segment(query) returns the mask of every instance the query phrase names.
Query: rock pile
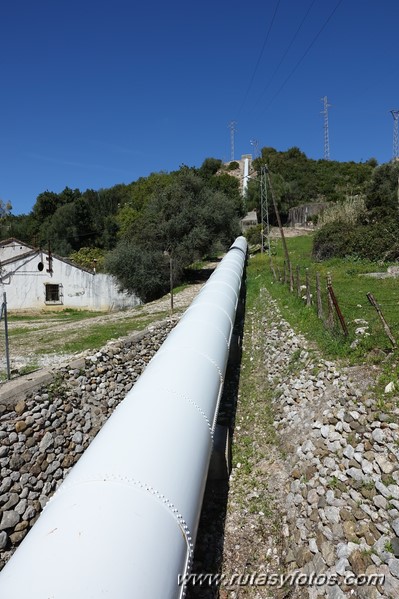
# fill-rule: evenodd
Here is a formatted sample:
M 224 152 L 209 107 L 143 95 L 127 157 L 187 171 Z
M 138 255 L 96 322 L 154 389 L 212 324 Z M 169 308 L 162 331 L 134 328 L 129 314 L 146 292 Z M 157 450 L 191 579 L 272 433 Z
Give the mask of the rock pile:
M 146 331 L 109 344 L 94 354 L 83 359 L 72 368 L 66 367 L 59 370 L 57 378 L 50 386 L 18 402 L 12 412 L 0 405 L 0 570 L 39 516 L 44 506 L 117 405 L 125 396 L 175 324 L 176 319 L 150 326 Z
M 366 598 L 388 597 L 399 598 L 399 412 L 396 402 L 380 401 L 369 391 L 351 383 L 347 375 L 334 363 L 321 359 L 308 348 L 305 340 L 293 332 L 288 323 L 283 320 L 274 302 L 268 297 L 268 317 L 266 321 L 266 342 L 265 363 L 270 383 L 277 384 L 274 405 L 276 415 L 274 425 L 287 450 L 288 478 L 283 532 L 286 538 L 287 549 L 284 561 L 289 572 L 320 575 L 321 584 L 305 587 L 301 596 L 339 598 L 348 596 Z M 364 576 L 381 576 L 372 584 L 366 584 Z M 324 576 L 331 581 L 335 579 L 337 584 L 322 584 Z M 357 576 L 359 584 L 352 584 Z

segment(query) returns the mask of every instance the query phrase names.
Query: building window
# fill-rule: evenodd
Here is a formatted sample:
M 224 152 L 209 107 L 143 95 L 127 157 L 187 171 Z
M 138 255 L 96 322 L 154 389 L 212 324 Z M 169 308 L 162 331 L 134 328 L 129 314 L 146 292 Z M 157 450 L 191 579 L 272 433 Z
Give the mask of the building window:
M 60 289 L 60 285 L 56 284 L 46 284 L 45 287 L 45 301 L 51 303 L 62 303 Z

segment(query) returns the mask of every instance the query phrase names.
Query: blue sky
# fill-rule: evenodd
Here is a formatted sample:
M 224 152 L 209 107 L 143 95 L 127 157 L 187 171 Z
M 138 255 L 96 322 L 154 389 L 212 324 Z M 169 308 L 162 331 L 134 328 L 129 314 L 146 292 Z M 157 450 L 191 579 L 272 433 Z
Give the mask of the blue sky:
M 230 122 L 235 121 L 234 158 L 252 152 L 258 147 L 272 146 L 281 151 L 296 145 L 313 159 L 323 158 L 324 145 L 321 97 L 328 96 L 330 158 L 341 161 L 364 161 L 374 156 L 381 163 L 392 159 L 393 119 L 389 110 L 399 109 L 398 54 L 399 2 L 395 0 L 255 0 L 250 3 L 234 0 L 206 0 L 193 4 L 179 0 L 144 2 L 121 0 L 16 0 L 3 4 L 0 25 L 0 199 L 12 202 L 13 214 L 29 213 L 40 192 L 48 189 L 59 193 L 66 186 L 80 189 L 109 187 L 119 183 L 128 183 L 153 172 L 177 170 L 181 165 L 200 166 L 206 157 L 231 160 Z

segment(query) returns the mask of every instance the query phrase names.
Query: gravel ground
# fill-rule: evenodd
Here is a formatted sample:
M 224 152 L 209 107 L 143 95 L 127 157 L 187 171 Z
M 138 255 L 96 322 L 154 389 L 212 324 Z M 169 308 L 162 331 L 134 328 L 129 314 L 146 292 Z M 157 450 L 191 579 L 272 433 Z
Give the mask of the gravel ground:
M 362 367 L 346 369 L 336 363 L 323 360 L 315 350 L 283 320 L 276 304 L 264 289 L 259 300 L 262 311 L 247 312 L 243 344 L 244 358 L 242 368 L 253 382 L 254 392 L 248 393 L 248 386 L 238 385 L 238 401 L 231 425 L 233 432 L 233 467 L 229 484 L 209 484 L 197 544 L 194 572 L 213 572 L 225 577 L 221 585 L 198 584 L 189 589 L 189 597 L 230 599 L 280 597 L 340 599 L 346 597 L 371 598 L 399 598 L 399 450 L 397 397 L 389 397 L 384 403 L 374 396 L 370 388 L 378 374 L 376 370 Z

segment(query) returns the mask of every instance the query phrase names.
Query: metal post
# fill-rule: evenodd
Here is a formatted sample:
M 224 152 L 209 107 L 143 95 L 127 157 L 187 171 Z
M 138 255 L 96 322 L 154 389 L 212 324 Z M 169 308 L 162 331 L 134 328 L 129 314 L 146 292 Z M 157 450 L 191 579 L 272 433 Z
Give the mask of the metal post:
M 172 252 L 170 252 L 170 305 L 171 315 L 173 312 L 174 305 L 173 286 L 173 261 Z
M 264 253 L 265 239 L 265 228 L 268 242 L 268 251 L 269 257 L 271 256 L 270 237 L 269 212 L 268 208 L 267 185 L 267 168 L 264 164 L 261 169 L 261 228 L 261 252 Z
M 11 378 L 10 364 L 9 349 L 9 343 L 8 326 L 7 311 L 7 307 L 6 292 L 4 292 L 3 295 L 3 300 L 2 313 L 4 312 L 5 334 L 5 351 L 6 355 L 7 373 L 7 377 L 9 381 Z
M 327 273 L 327 292 L 328 308 L 328 312 L 326 324 L 329 329 L 332 330 L 334 326 L 334 307 L 331 295 L 329 291 L 329 289 L 332 283 L 331 277 L 331 273 Z

